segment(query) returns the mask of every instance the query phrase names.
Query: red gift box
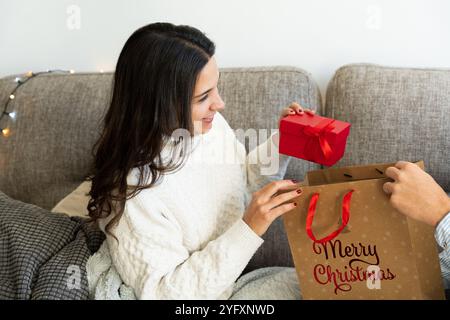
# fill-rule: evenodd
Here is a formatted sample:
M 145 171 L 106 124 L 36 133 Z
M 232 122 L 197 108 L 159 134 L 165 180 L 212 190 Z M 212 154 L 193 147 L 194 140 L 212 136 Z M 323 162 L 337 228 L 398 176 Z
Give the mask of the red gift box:
M 350 131 L 350 123 L 328 118 L 305 112 L 303 115 L 290 115 L 283 118 L 280 122 L 279 128 L 280 134 L 279 153 L 310 161 L 327 166 L 331 166 L 341 159 L 344 153 L 347 139 Z

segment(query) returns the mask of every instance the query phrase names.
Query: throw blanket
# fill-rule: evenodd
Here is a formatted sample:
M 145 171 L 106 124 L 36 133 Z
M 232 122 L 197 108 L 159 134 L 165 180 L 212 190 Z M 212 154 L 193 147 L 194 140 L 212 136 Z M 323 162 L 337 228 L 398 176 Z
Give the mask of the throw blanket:
M 88 259 L 93 253 L 97 251 L 105 237 L 101 230 L 86 223 L 86 219 L 79 217 L 70 217 L 61 213 L 53 213 L 37 206 L 12 199 L 0 191 L 0 299 L 89 299 L 89 290 L 85 267 Z

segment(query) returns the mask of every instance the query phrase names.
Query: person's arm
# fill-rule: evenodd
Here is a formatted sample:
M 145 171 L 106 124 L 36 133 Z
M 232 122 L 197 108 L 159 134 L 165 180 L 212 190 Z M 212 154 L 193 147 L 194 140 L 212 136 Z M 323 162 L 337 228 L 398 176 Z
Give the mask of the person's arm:
M 435 227 L 435 237 L 438 244 L 443 250 L 439 255 L 441 267 L 442 275 L 446 288 L 450 288 L 450 256 L 449 252 L 450 224 L 449 211 L 450 213 L 450 198 L 434 179 L 427 173 L 415 164 L 403 161 L 399 161 L 392 167 L 386 169 L 386 175 L 394 180 L 393 182 L 388 182 L 383 185 L 383 190 L 390 195 L 390 203 L 401 213 L 414 219 L 428 224 Z
M 246 160 L 246 166 L 247 188 L 250 193 L 257 191 L 272 181 L 283 179 L 290 161 L 291 157 L 279 153 L 278 146 L 279 132 L 274 132 L 267 140 L 248 153 Z
M 249 192 L 253 192 L 261 188 L 265 185 L 275 180 L 280 180 L 284 178 L 291 157 L 279 153 L 279 131 L 277 130 L 264 142 L 249 153 L 246 160 L 247 185 Z M 316 110 L 305 109 L 295 102 L 292 103 L 281 111 L 280 120 L 289 115 L 309 113 L 314 114 Z
M 218 299 L 232 286 L 263 241 L 258 235 L 254 233 L 242 219 L 237 220 L 227 231 L 216 239 L 209 242 L 202 250 L 191 252 L 185 247 L 181 227 L 168 213 L 158 209 L 158 199 L 149 199 L 146 194 L 145 204 L 139 195 L 127 201 L 125 211 L 114 233 L 119 240 L 119 244 L 112 238 L 110 239 L 113 262 L 124 282 L 133 288 L 138 299 Z
M 383 186 L 383 190 L 390 195 L 390 201 L 394 208 L 406 215 L 414 219 L 428 224 L 436 228 L 438 223 L 450 210 L 450 198 L 434 179 L 427 173 L 418 166 L 413 163 L 403 161 L 399 161 L 392 167 L 387 168 L 385 172 L 386 176 L 394 180 L 393 182 L 386 182 Z
M 442 250 L 439 254 L 441 270 L 445 288 L 450 290 L 450 212 L 447 212 L 443 219 L 437 224 L 435 231 L 435 237 L 438 244 L 442 249 Z

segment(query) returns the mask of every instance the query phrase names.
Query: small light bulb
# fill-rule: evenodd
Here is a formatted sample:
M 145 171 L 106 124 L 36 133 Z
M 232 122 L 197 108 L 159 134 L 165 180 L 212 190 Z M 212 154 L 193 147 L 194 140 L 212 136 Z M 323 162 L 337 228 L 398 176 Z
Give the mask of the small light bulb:
M 21 82 L 21 78 L 20 77 L 16 77 L 15 80 L 16 83 L 20 83 Z
M 104 70 L 102 69 L 99 70 L 100 73 L 104 73 Z
M 12 93 L 9 97 L 12 101 L 15 97 Z
M 4 128 L 6 129 L 2 129 L 2 132 L 3 136 L 8 137 L 10 133 L 10 132 L 9 128 Z
M 16 117 L 16 112 L 10 112 L 9 115 L 12 119 L 15 119 Z
M 33 76 L 33 72 L 31 71 L 30 71 L 26 73 L 26 76 L 29 77 Z
M 68 71 L 72 74 L 76 72 L 72 69 Z

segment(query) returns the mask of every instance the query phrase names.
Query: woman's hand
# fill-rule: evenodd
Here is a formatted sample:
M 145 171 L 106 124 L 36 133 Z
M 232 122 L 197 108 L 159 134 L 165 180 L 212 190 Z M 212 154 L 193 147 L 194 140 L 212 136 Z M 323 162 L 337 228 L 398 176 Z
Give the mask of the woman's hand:
M 296 102 L 292 102 L 289 106 L 283 109 L 282 108 L 280 119 L 278 120 L 280 120 L 289 115 L 293 115 L 297 114 L 301 115 L 305 113 L 310 114 L 315 114 L 315 110 L 305 109 Z
M 276 195 L 277 192 L 291 189 L 297 185 L 293 180 L 280 180 L 271 182 L 259 190 L 252 194 L 252 199 L 244 214 L 243 219 L 255 233 L 261 237 L 276 218 L 289 211 L 295 208 L 297 204 L 293 202 L 287 202 L 300 195 L 301 195 L 302 191 L 300 188 L 296 188 L 292 191 L 282 193 Z
M 392 178 L 395 182 L 387 182 L 383 185 L 383 189 L 387 194 L 391 194 L 390 201 L 393 207 L 403 214 L 419 221 L 424 222 L 432 226 L 436 226 L 439 221 L 450 211 L 450 199 L 444 191 L 429 174 L 424 171 L 418 166 L 412 163 L 403 161 L 399 161 L 392 167 L 387 168 L 385 172 L 388 177 Z
M 311 114 L 315 114 L 315 110 L 305 109 L 302 107 L 296 102 L 292 102 L 289 106 L 282 109 L 280 117 L 278 123 L 285 117 L 289 115 L 293 115 L 297 114 L 301 115 L 305 113 Z M 278 147 L 279 145 L 279 133 L 277 133 L 272 136 L 272 140 L 274 144 Z

